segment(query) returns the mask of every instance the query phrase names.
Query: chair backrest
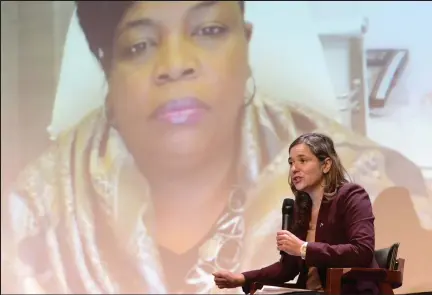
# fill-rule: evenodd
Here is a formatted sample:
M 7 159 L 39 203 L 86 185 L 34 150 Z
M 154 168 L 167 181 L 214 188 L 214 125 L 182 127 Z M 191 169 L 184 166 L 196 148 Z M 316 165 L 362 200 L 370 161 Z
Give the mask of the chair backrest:
M 375 251 L 375 258 L 378 264 L 379 268 L 384 268 L 390 270 L 396 270 L 397 268 L 397 258 L 398 250 L 400 243 L 394 243 L 391 247 L 380 249 Z

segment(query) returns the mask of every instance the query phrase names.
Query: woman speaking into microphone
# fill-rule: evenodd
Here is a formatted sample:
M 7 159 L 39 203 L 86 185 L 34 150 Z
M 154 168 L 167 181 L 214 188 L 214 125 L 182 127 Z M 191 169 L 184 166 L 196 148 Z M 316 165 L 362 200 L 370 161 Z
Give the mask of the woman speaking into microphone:
M 298 275 L 297 287 L 314 291 L 322 291 L 325 287 L 327 268 L 341 267 L 377 267 L 374 255 L 375 238 L 374 225 L 374 217 L 370 200 L 368 193 L 360 186 L 347 180 L 345 170 L 334 147 L 332 139 L 322 134 L 316 133 L 310 133 L 299 136 L 289 147 L 289 183 L 295 197 L 294 220 L 289 231 L 283 229 L 276 234 L 276 248 L 284 254 L 281 260 L 267 267 L 238 274 L 225 271 L 214 272 L 214 278 L 216 285 L 220 288 L 230 288 L 241 287 L 248 294 L 253 282 L 283 283 L 292 280 Z M 378 294 L 377 285 L 373 282 L 363 281 L 361 282 L 346 282 L 342 284 L 342 293 L 347 294 Z

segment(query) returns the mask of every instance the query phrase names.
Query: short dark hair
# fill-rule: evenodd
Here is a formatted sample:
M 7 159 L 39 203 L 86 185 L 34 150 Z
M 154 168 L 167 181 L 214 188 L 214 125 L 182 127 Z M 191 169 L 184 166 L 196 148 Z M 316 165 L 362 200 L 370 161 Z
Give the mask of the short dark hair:
M 108 58 L 102 59 L 100 55 L 101 49 L 104 53 L 105 56 L 112 49 L 115 32 L 117 27 L 126 11 L 133 5 L 135 1 L 75 1 L 76 5 L 76 12 L 79 23 L 86 38 L 89 48 L 101 65 L 104 71 L 107 72 L 109 64 L 108 63 Z
M 113 43 L 115 31 L 123 16 L 126 12 L 137 1 L 75 1 L 76 7 L 76 12 L 80 25 L 85 36 L 91 51 L 101 65 L 105 73 L 107 73 L 109 69 L 109 65 L 111 50 Z M 238 1 L 243 13 L 244 11 L 244 1 Z M 106 58 L 102 59 L 99 53 L 102 50 Z

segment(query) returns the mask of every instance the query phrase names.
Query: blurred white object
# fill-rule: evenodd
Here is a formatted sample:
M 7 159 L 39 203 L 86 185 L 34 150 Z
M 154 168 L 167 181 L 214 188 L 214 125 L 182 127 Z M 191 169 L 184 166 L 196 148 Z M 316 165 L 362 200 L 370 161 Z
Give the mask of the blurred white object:
M 255 294 L 286 294 L 296 292 L 310 292 L 310 290 L 300 289 L 291 288 L 287 288 L 268 286 L 264 286 L 261 290 L 257 290 Z
M 61 131 L 71 127 L 77 123 L 87 114 L 94 109 L 102 105 L 107 91 L 106 83 L 104 75 L 96 59 L 91 53 L 84 35 L 79 25 L 75 10 L 68 30 L 65 43 L 58 85 L 53 110 L 51 123 L 47 130 L 53 140 Z
M 368 23 L 368 19 L 364 17 L 354 17 L 356 18 L 344 19 L 322 20 L 318 21 L 319 25 L 317 26 L 318 34 L 321 36 L 335 36 L 356 37 L 363 34 L 367 32 L 369 24 Z
M 432 106 L 432 92 L 431 92 L 427 94 L 426 94 L 423 99 L 423 103 L 428 106 Z
M 325 58 L 333 86 L 336 96 L 337 109 L 339 113 L 336 119 L 344 126 L 360 134 L 366 134 L 367 126 L 367 118 L 369 106 L 368 95 L 367 73 L 366 60 L 366 52 L 364 46 L 364 37 L 368 30 L 368 19 L 363 17 L 347 18 L 341 18 L 329 20 L 324 18 L 318 18 L 315 20 L 319 36 L 323 47 Z

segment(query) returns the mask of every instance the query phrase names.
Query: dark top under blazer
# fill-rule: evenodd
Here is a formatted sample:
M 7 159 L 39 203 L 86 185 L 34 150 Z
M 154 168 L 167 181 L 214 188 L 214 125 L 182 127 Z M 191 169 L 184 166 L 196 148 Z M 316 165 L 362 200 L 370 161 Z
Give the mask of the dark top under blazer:
M 312 266 L 317 267 L 322 284 L 325 289 L 327 268 L 360 267 L 374 268 L 378 266 L 374 257 L 375 243 L 374 218 L 370 199 L 368 193 L 359 185 L 352 183 L 348 183 L 340 187 L 336 195 L 328 202 L 322 202 L 318 215 L 315 242 L 308 243 L 305 261 L 297 256 L 292 256 L 285 253 L 280 261 L 264 268 L 243 273 L 246 279 L 243 289 L 248 294 L 252 282 L 258 281 L 272 283 L 282 283 L 292 280 L 299 274 L 297 284 L 298 288 L 306 288 L 307 269 Z M 378 294 L 378 288 L 375 282 L 359 281 L 357 282 L 342 282 L 342 294 Z M 307 230 L 297 234 L 301 240 L 306 240 Z M 295 216 L 297 209 L 293 210 Z

